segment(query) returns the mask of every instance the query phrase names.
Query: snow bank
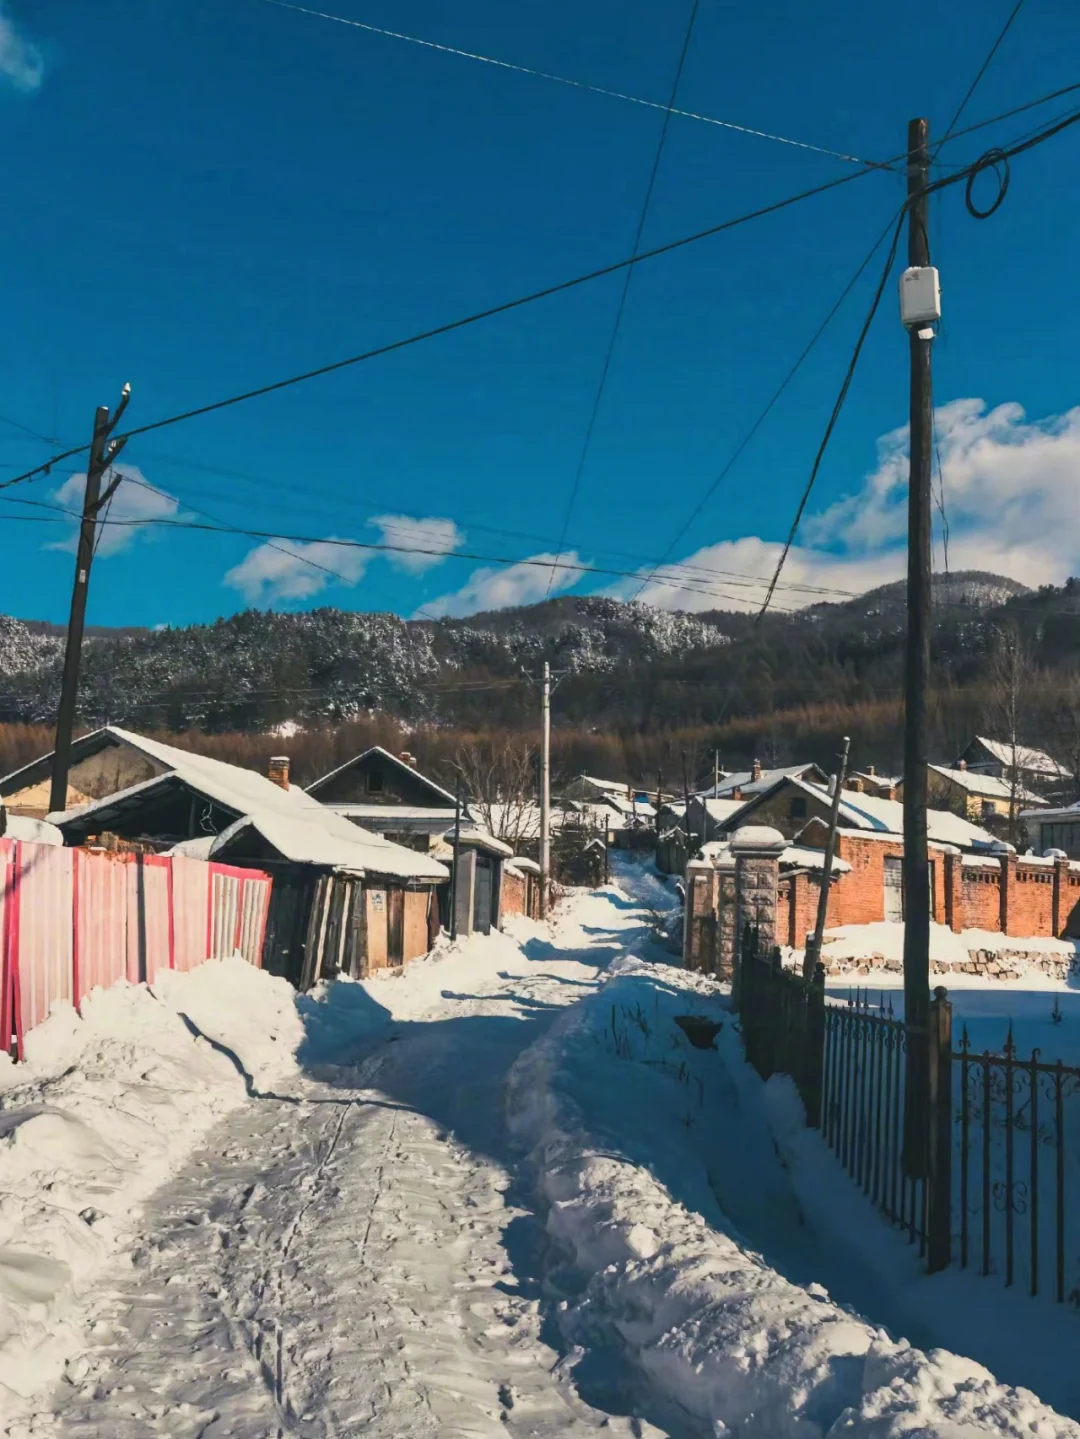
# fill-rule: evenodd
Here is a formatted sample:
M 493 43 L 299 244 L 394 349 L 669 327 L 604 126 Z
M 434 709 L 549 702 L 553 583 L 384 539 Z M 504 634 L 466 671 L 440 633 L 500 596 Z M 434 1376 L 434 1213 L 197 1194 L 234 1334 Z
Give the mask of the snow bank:
M 603 990 L 573 1008 L 514 1066 L 507 1089 L 510 1128 L 530 1153 L 538 1185 L 549 1206 L 547 1227 L 566 1263 L 550 1277 L 566 1292 L 559 1317 L 568 1342 L 585 1346 L 618 1342 L 660 1391 L 720 1435 L 737 1433 L 741 1439 L 900 1439 L 974 1439 L 979 1436 L 1079 1439 L 1080 1427 L 1054 1414 L 1031 1394 L 1000 1385 L 983 1367 L 940 1350 L 922 1353 L 835 1304 L 819 1284 L 792 1284 L 746 1247 L 716 1202 L 699 1152 L 718 1116 L 703 1109 L 698 1073 L 718 1076 L 718 1056 L 697 1054 L 682 1043 L 672 1022 L 677 1013 L 726 1015 L 715 985 L 699 977 L 630 959 L 617 964 Z M 779 1203 L 760 1153 L 761 1129 L 746 1128 L 744 1145 L 728 1154 L 750 1205 Z
M 179 1166 L 217 1118 L 245 1099 L 245 1082 L 237 1062 L 256 1083 L 286 1074 L 302 1033 L 290 987 L 237 959 L 209 962 L 189 974 L 172 974 L 155 988 L 123 986 L 94 991 L 84 1000 L 82 1018 L 64 1004 L 26 1037 L 26 1063 L 0 1062 L 0 1423 L 20 1407 L 20 1401 L 55 1381 L 80 1343 L 69 1324 L 78 1301 L 121 1243 L 136 1205 Z
M 1018 954 L 1027 952 L 1071 961 L 1076 957 L 1077 947 L 1073 941 L 1047 937 L 1018 937 L 974 928 L 957 933 L 945 926 L 932 922 L 930 928 L 930 956 L 933 963 L 953 967 L 967 966 L 973 954 L 979 952 Z M 827 967 L 850 961 L 859 961 L 876 966 L 902 963 L 904 926 L 902 922 L 883 921 L 868 924 L 841 926 L 826 932 L 823 947 L 823 960 Z

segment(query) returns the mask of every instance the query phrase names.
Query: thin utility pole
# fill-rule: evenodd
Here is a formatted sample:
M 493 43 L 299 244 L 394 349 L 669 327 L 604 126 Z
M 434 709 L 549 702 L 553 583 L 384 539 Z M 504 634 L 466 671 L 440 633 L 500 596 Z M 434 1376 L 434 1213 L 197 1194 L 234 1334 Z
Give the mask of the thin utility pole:
M 842 791 L 847 769 L 850 747 L 850 737 L 844 737 L 835 790 L 833 795 L 815 927 L 812 937 L 805 948 L 803 973 L 806 980 L 812 979 L 820 962 L 826 918 L 832 868 L 834 861 Z
M 661 802 L 662 782 L 663 774 L 662 769 L 658 769 L 657 776 L 656 808 L 655 817 L 655 831 L 657 842 L 659 843 L 661 832 Z
M 719 750 L 714 750 L 714 775 L 713 798 L 716 799 L 717 797 L 719 778 Z
M 546 918 L 548 909 L 550 874 L 550 726 L 551 680 L 550 664 L 545 662 L 543 668 L 542 691 L 541 738 L 541 815 L 540 856 L 541 878 L 540 901 L 540 918 Z
M 459 871 L 461 817 L 462 805 L 462 778 L 459 772 L 456 779 L 454 836 L 453 845 L 453 874 L 451 890 L 451 940 L 456 941 L 458 934 L 458 906 L 457 902 Z
M 67 634 L 61 693 L 57 716 L 51 781 L 50 813 L 66 810 L 70 756 L 74 725 L 90 575 L 97 539 L 99 513 L 118 488 L 122 477 L 115 476 L 102 494 L 101 481 L 123 447 L 124 440 L 108 441 L 126 407 L 130 396 L 130 385 L 125 385 L 113 418 L 107 407 L 97 407 L 88 464 Z
M 682 763 L 684 794 L 684 825 L 687 839 L 688 851 L 691 837 L 690 822 L 690 796 L 686 752 L 682 751 L 681 757 Z
M 912 1177 L 926 1175 L 928 1162 L 929 1006 L 930 881 L 927 816 L 927 749 L 931 603 L 931 466 L 932 452 L 931 327 L 909 328 L 910 364 L 910 455 L 908 517 L 907 630 L 905 688 L 903 905 L 905 922 L 903 959 L 905 1020 L 908 1028 L 905 1094 L 905 1168 Z M 909 267 L 929 266 L 927 182 L 929 173 L 928 121 L 914 118 L 908 126 L 908 183 Z

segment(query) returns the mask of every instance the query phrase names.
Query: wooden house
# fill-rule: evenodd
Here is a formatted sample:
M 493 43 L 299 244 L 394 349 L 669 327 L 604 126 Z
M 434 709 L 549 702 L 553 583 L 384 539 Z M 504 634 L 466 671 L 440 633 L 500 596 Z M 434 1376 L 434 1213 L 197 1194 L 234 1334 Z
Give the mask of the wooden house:
M 75 739 L 71 749 L 66 809 L 70 810 L 169 772 L 173 767 L 169 755 L 181 751 L 117 726 L 108 725 Z M 51 751 L 0 779 L 0 796 L 10 814 L 44 819 L 49 812 L 53 755 Z
M 364 830 L 289 784 L 287 759 L 272 760 L 270 777 L 153 741 L 157 759 L 172 766 L 167 771 L 53 818 L 68 845 L 82 845 L 105 833 L 158 850 L 173 850 L 269 871 L 274 878 L 263 960 L 266 970 L 283 975 L 302 988 L 338 970 L 358 976 L 386 966 L 397 966 L 427 951 L 438 928 L 437 887 L 449 880 L 449 870 L 435 859 Z
M 989 775 L 1010 784 L 1014 774 L 1018 782 L 1027 788 L 1047 796 L 1053 796 L 1068 788 L 1070 781 L 1069 773 L 1045 751 L 1026 745 L 1013 746 L 1010 742 L 977 735 L 958 757 L 953 768 L 964 768 L 972 773 Z
M 428 851 L 435 848 L 455 814 L 455 796 L 419 771 L 414 758 L 410 754 L 395 755 L 380 746 L 373 746 L 308 786 L 309 795 L 355 824 L 417 850 Z

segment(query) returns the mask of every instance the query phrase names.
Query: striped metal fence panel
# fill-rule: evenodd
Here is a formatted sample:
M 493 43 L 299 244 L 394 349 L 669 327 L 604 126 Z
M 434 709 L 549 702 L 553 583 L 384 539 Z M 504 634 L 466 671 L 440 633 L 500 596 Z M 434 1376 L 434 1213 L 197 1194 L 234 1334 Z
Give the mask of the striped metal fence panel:
M 56 1002 L 68 1002 L 78 1008 L 89 991 L 123 982 L 152 982 L 161 969 L 191 970 L 211 958 L 225 958 L 237 953 L 257 968 L 260 964 L 272 886 L 271 876 L 262 872 L 179 857 L 99 853 L 0 839 L 0 1051 L 22 1057 L 23 1036 L 45 1020 Z

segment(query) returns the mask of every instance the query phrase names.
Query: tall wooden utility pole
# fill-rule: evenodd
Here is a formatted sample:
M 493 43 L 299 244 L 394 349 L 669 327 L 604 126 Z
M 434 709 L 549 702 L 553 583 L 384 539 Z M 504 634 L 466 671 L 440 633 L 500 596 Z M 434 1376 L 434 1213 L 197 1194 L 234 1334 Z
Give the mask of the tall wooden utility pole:
M 551 679 L 550 664 L 546 661 L 543 667 L 542 690 L 541 737 L 540 856 L 541 877 L 540 894 L 540 918 L 545 918 L 548 911 L 550 872 L 550 719 Z
M 99 513 L 118 488 L 122 477 L 115 476 L 102 494 L 101 481 L 124 445 L 124 440 L 108 441 L 130 398 L 130 385 L 125 385 L 115 413 L 111 419 L 108 407 L 97 407 L 88 464 L 81 522 L 77 548 L 75 573 L 67 634 L 61 693 L 57 716 L 51 781 L 50 812 L 66 810 L 68 779 L 90 574 L 96 546 Z
M 814 977 L 821 955 L 829 894 L 839 820 L 839 813 L 850 750 L 850 737 L 844 737 L 842 751 L 833 794 L 815 927 L 813 934 L 805 948 L 803 973 L 805 979 L 810 980 Z
M 661 832 L 661 808 L 662 782 L 663 774 L 662 769 L 658 769 L 657 774 L 656 806 L 655 815 L 655 831 L 657 843 L 659 843 Z
M 456 941 L 458 934 L 458 897 L 462 800 L 463 781 L 459 771 L 456 779 L 452 885 L 450 894 L 451 940 Z
M 913 1178 L 928 1173 L 928 1124 L 930 964 L 929 950 L 931 905 L 927 818 L 927 725 L 930 670 L 931 577 L 931 489 L 932 429 L 931 348 L 934 332 L 929 323 L 909 325 L 910 367 L 910 456 L 908 512 L 907 631 L 905 670 L 904 811 L 903 901 L 905 922 L 903 962 L 905 1019 L 908 1026 L 905 1095 L 905 1169 Z M 908 126 L 908 178 L 909 266 L 902 285 L 913 268 L 929 267 L 927 182 L 929 173 L 928 121 L 914 118 Z

